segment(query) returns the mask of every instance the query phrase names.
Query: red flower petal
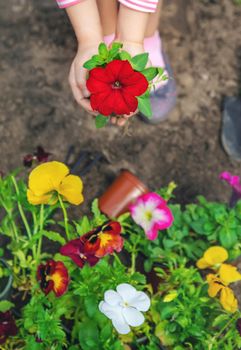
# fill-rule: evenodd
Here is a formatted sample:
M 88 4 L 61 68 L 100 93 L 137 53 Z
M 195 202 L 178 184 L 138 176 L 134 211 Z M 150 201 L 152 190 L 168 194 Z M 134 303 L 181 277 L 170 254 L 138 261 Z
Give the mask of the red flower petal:
M 145 93 L 148 88 L 148 82 L 144 75 L 138 72 L 134 72 L 129 78 L 123 78 L 121 82 L 123 85 L 123 90 L 124 94 L 127 93 L 128 93 L 134 96 L 139 96 Z
M 99 234 L 100 244 L 100 248 L 96 251 L 96 256 L 100 258 L 108 254 L 112 254 L 115 251 L 119 252 L 122 250 L 124 241 L 120 234 L 122 229 L 120 224 L 118 223 L 120 222 L 110 222 L 104 225 L 103 225 L 101 230 Z
M 98 258 L 94 256 L 95 251 L 90 253 L 90 252 L 85 250 L 85 243 L 83 243 L 84 237 L 83 235 L 81 238 L 73 240 L 61 247 L 60 252 L 63 255 L 68 257 L 72 259 L 75 264 L 81 268 L 83 268 L 83 267 L 85 263 L 89 263 L 91 267 L 92 266 L 95 265 L 99 260 Z
M 89 72 L 89 78 L 93 78 L 94 79 L 103 82 L 107 84 L 111 84 L 113 82 L 113 78 L 112 77 L 106 69 L 107 68 L 98 67 L 93 69 Z
M 103 226 L 102 230 L 103 232 L 107 232 L 115 235 L 119 235 L 121 232 L 122 228 L 119 222 L 115 221 L 117 222 L 109 222 Z
M 111 107 L 105 102 L 107 98 L 111 95 L 112 95 L 112 92 L 102 92 L 104 93 L 92 94 L 90 97 L 90 102 L 92 109 L 97 111 L 102 114 L 106 116 L 109 116 L 113 111 Z
M 120 80 L 121 77 L 123 73 L 122 72 L 123 69 L 125 69 L 126 64 L 124 63 L 129 61 L 115 60 L 107 64 L 106 68 L 105 66 L 105 71 L 109 78 L 110 76 L 112 80 L 111 80 L 113 84 L 116 81 Z M 129 71 L 129 74 L 132 74 L 131 73 L 132 67 Z M 127 69 L 126 67 L 126 71 L 127 73 Z M 126 72 L 125 74 L 127 74 Z
M 130 112 L 128 104 L 127 104 L 121 91 L 122 90 L 116 90 L 115 98 L 114 103 L 115 101 L 114 108 L 113 113 L 114 113 L 118 115 L 129 114 Z
M 109 108 L 111 111 L 111 113 L 115 113 L 116 115 L 120 115 L 125 114 L 129 112 L 129 110 L 128 106 L 123 98 L 123 96 L 121 92 L 121 89 L 115 89 L 117 90 L 112 90 L 112 92 L 107 98 L 104 102 L 102 107 L 101 107 L 103 111 L 108 111 Z
M 104 92 L 110 92 L 112 91 L 111 87 L 111 83 L 108 83 L 101 81 L 98 79 L 91 77 L 87 80 L 86 84 L 87 88 L 92 94 Z
M 55 272 L 51 275 L 51 279 L 53 282 L 54 283 L 53 290 L 57 298 L 63 295 L 67 290 L 69 282 L 69 278 L 68 271 L 63 262 L 57 260 L 55 268 Z
M 14 319 L 10 311 L 6 311 L 8 312 L 0 312 L 0 344 L 4 344 L 9 336 L 14 336 L 17 334 L 18 330 Z
M 136 97 L 128 93 L 123 93 L 123 95 L 125 102 L 128 107 L 129 112 L 124 114 L 130 114 L 131 112 L 135 112 L 138 106 L 138 101 Z
M 43 264 L 39 265 L 37 273 L 37 280 L 39 281 L 40 285 L 41 288 L 46 295 L 53 291 L 57 297 L 59 297 L 65 293 L 68 287 L 69 282 L 69 278 L 68 271 L 64 264 L 60 261 L 48 260 L 45 265 Z

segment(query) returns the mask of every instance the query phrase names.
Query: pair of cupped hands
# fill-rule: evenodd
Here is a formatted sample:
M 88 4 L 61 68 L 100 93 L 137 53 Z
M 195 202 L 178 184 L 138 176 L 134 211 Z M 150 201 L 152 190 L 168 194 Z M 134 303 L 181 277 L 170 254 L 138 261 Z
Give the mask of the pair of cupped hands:
M 89 101 L 90 93 L 86 86 L 86 81 L 88 77 L 88 71 L 82 66 L 85 62 L 98 53 L 99 42 L 88 44 L 82 45 L 84 44 L 79 45 L 78 48 L 77 53 L 73 61 L 70 69 L 69 78 L 69 82 L 75 99 L 80 106 L 93 116 L 97 116 L 99 113 L 93 110 L 90 104 L 90 99 Z M 143 44 L 128 42 L 123 42 L 123 49 L 130 53 L 131 57 L 132 56 L 143 53 L 144 49 Z M 116 117 L 111 117 L 110 120 L 112 124 L 116 124 L 119 126 L 124 126 L 127 120 L 138 112 L 137 111 L 129 115 L 125 115 Z M 120 40 L 114 40 L 119 41 Z

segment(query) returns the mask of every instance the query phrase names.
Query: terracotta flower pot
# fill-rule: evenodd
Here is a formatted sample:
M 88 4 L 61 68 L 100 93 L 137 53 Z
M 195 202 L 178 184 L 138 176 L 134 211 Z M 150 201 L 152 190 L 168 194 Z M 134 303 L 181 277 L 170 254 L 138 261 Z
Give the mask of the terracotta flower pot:
M 12 286 L 13 281 L 13 277 L 11 273 L 8 277 L 3 277 L 0 281 L 0 301 L 2 300 L 6 300 L 9 298 Z M 11 272 L 9 265 L 7 264 L 5 260 L 0 258 L 0 266 L 7 269 Z
M 106 191 L 99 199 L 99 204 L 100 210 L 110 218 L 114 218 L 128 211 L 128 207 L 136 198 L 145 193 L 149 191 L 147 187 L 133 174 L 127 170 L 123 170 L 120 174 L 114 181 Z

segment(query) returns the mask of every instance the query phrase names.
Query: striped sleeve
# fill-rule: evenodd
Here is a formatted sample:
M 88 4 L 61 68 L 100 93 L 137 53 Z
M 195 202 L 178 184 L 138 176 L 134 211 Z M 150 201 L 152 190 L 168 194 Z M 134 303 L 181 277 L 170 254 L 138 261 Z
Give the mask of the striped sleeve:
M 147 12 L 155 12 L 157 8 L 158 2 L 158 0 L 119 0 L 120 3 L 128 7 L 138 11 Z
M 64 8 L 75 5 L 81 2 L 81 0 L 56 0 L 59 7 L 60 8 Z

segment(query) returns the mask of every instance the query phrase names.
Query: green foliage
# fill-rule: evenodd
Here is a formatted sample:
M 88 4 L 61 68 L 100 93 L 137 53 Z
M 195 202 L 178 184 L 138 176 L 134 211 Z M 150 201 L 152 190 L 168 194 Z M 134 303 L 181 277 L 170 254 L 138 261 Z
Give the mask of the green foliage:
M 139 54 L 133 57 L 132 56 L 131 62 L 133 69 L 140 72 L 144 70 L 147 64 L 149 55 L 148 53 L 141 53 L 143 54 Z
M 188 205 L 183 208 L 177 204 L 169 204 L 175 218 L 173 226 L 166 231 L 160 232 L 156 241 L 148 241 L 141 227 L 135 224 L 128 213 L 119 217 L 124 240 L 124 248 L 121 254 L 109 255 L 103 258 L 93 268 L 86 264 L 81 270 L 70 259 L 59 254 L 59 247 L 70 239 L 79 237 L 107 221 L 107 217 L 100 212 L 97 199 L 91 205 L 92 217 L 84 216 L 72 222 L 65 216 L 63 221 L 54 212 L 61 209 L 60 202 L 53 206 L 33 206 L 28 203 L 26 196 L 27 184 L 15 173 L 0 179 L 0 199 L 1 209 L 0 234 L 6 236 L 8 241 L 7 246 L 2 248 L 0 256 L 10 256 L 8 261 L 14 274 L 14 295 L 20 295 L 24 303 L 17 311 L 22 315 L 16 319 L 20 334 L 8 340 L 6 350 L 14 349 L 23 350 L 124 350 L 128 349 L 147 350 L 157 350 L 163 347 L 169 350 L 191 349 L 196 350 L 238 350 L 241 346 L 241 338 L 236 329 L 236 321 L 240 316 L 240 312 L 229 314 L 223 310 L 217 298 L 209 298 L 207 291 L 207 283 L 194 264 L 209 246 L 222 245 L 228 250 L 230 261 L 241 254 L 241 201 L 232 209 L 221 203 L 209 202 L 200 196 L 197 203 Z M 151 309 L 145 314 L 146 322 L 126 336 L 119 335 L 114 329 L 111 322 L 99 310 L 99 303 L 103 300 L 105 291 L 116 288 L 119 283 L 128 283 L 148 293 L 152 298 Z M 36 280 L 36 272 L 38 265 L 53 257 L 55 251 L 54 259 L 63 261 L 69 272 L 70 282 L 67 293 L 57 299 L 52 291 L 47 297 L 41 290 Z M 109 52 L 104 44 L 99 47 L 99 62 L 109 59 L 111 55 L 122 55 L 128 59 L 120 44 L 114 44 Z M 174 199 L 175 183 L 170 183 L 167 187 L 157 191 L 166 200 Z M 10 300 L 0 301 L 0 312 L 4 312 L 15 307 Z M 146 60 L 146 56 L 135 57 L 135 64 L 142 68 Z M 157 72 L 152 69 L 144 68 L 146 78 L 151 80 Z M 43 238 L 50 248 L 51 253 L 42 247 Z M 6 276 L 5 269 L 0 269 L 0 277 Z M 159 70 L 158 75 L 164 74 Z
M 148 118 L 151 118 L 152 114 L 152 112 L 150 100 L 148 95 L 146 93 L 145 95 L 139 96 L 138 97 L 138 108 L 140 112 Z
M 14 304 L 10 302 L 7 300 L 2 300 L 4 301 L 0 301 L 0 312 L 4 312 L 9 311 L 13 306 L 14 308 Z
M 96 115 L 95 122 L 96 128 L 98 129 L 102 128 L 107 125 L 108 121 L 109 121 L 108 117 L 104 116 L 100 114 L 97 117 Z
M 52 303 L 42 295 L 36 295 L 32 297 L 29 303 L 24 309 L 23 318 L 24 323 L 23 325 L 25 330 L 27 334 L 26 341 L 26 348 L 29 349 L 33 346 L 33 339 L 35 340 L 35 344 L 37 338 L 41 340 L 40 349 L 46 349 L 54 345 L 56 349 L 62 349 L 66 341 L 66 336 L 65 332 L 62 327 L 61 320 L 61 316 L 65 313 L 65 308 L 58 308 L 58 301 L 56 306 L 54 307 Z
M 148 81 L 152 81 L 158 74 L 158 69 L 154 67 L 148 67 L 150 68 L 146 68 L 142 70 L 142 74 L 145 76 Z

